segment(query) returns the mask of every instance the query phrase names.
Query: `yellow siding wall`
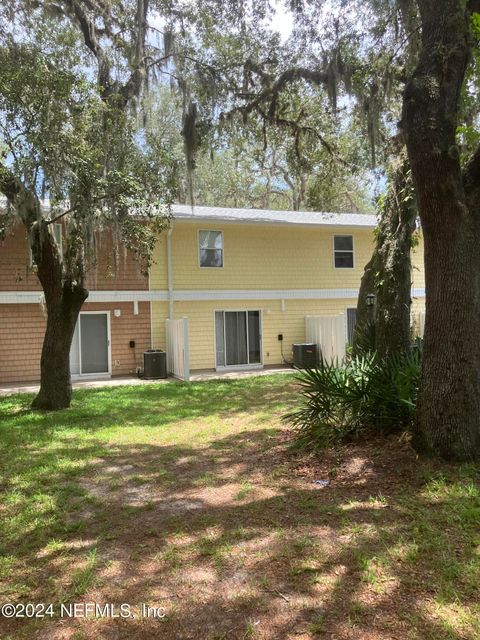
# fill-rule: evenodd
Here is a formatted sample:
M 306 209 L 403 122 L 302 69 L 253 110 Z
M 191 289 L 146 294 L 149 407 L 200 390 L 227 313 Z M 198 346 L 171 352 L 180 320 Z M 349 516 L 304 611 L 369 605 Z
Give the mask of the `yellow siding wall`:
M 261 310 L 264 365 L 277 365 L 282 363 L 281 347 L 276 335 L 283 333 L 284 338 L 283 343 L 284 357 L 290 361 L 292 357 L 292 343 L 305 341 L 305 315 L 335 315 L 346 312 L 346 307 L 356 307 L 356 299 L 349 300 L 284 300 L 284 311 L 281 310 L 281 300 L 201 301 L 175 302 L 175 318 L 188 317 L 189 321 L 190 369 L 209 369 L 215 367 L 215 327 L 214 314 L 215 310 Z M 154 303 L 153 318 L 154 346 L 158 348 L 164 348 L 165 321 L 169 309 L 162 303 Z
M 149 276 L 150 280 L 150 290 L 167 290 L 167 251 L 166 247 L 167 243 L 167 232 L 165 231 L 160 234 L 156 243 L 153 255 L 153 263 L 151 267 Z
M 152 323 L 151 330 L 152 344 L 151 348 L 156 349 L 161 349 L 165 350 L 166 346 L 166 332 L 165 321 L 168 317 L 168 303 L 162 302 L 151 302 L 151 311 Z
M 373 244 L 372 229 L 308 227 L 235 224 L 202 224 L 176 221 L 173 228 L 172 248 L 173 288 L 190 290 L 205 289 L 288 289 L 357 288 L 364 268 L 371 255 Z M 224 268 L 203 268 L 199 267 L 198 244 L 198 233 L 199 229 L 213 229 L 223 231 L 224 241 Z M 333 238 L 335 234 L 354 235 L 355 269 L 335 269 L 333 265 Z M 155 262 L 151 272 L 151 289 L 166 289 L 166 234 L 162 234 L 155 252 Z
M 424 290 L 425 286 L 424 253 L 423 237 L 420 237 L 418 244 L 412 251 L 412 283 L 413 288 L 420 288 Z

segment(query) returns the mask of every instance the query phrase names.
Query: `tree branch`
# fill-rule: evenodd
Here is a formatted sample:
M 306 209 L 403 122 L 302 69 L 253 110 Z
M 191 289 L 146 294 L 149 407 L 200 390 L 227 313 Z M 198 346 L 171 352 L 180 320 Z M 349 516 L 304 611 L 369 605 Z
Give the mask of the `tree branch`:
M 298 80 L 302 79 L 316 85 L 326 84 L 328 81 L 328 74 L 322 71 L 316 71 L 302 67 L 293 67 L 283 72 L 271 86 L 267 87 L 257 94 L 254 94 L 253 100 L 243 105 L 234 108 L 224 115 L 225 118 L 236 113 L 249 113 L 258 108 L 261 103 L 269 99 L 271 100 L 270 111 L 272 110 L 272 105 L 274 105 L 279 94 L 286 86 Z M 243 93 L 238 93 L 238 97 L 247 98 L 252 94 Z
M 0 165 L 0 191 L 4 194 L 8 201 L 15 209 L 15 210 L 27 229 L 30 230 L 35 222 L 40 218 L 40 202 L 36 194 L 25 186 L 3 162 Z
M 89 19 L 79 3 L 75 0 L 63 0 L 68 9 L 72 12 L 76 19 L 81 30 L 86 45 L 97 59 L 98 60 L 105 58 L 103 50 L 99 44 L 96 35 L 96 28 L 93 22 Z
M 149 0 L 137 0 L 136 24 L 137 30 L 135 45 L 135 51 L 133 63 L 133 70 L 130 77 L 120 90 L 124 102 L 125 107 L 131 99 L 139 94 L 143 83 L 146 77 L 145 58 L 145 44 L 147 28 L 147 16 L 149 5 Z

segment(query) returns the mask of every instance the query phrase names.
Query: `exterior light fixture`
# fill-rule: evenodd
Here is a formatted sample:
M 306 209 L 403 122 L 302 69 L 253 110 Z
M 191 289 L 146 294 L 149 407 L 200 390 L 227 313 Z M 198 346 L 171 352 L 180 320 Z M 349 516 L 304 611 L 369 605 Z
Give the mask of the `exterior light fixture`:
M 375 302 L 375 294 L 371 293 L 368 293 L 366 297 L 366 302 L 367 306 L 371 307 L 374 306 Z

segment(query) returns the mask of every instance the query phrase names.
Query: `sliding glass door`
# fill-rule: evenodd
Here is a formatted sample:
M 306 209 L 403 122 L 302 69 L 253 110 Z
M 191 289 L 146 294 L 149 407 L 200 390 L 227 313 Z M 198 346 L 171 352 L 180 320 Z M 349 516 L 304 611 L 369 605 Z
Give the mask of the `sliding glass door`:
M 222 367 L 261 364 L 260 311 L 216 311 L 215 316 L 216 356 L 216 367 Z

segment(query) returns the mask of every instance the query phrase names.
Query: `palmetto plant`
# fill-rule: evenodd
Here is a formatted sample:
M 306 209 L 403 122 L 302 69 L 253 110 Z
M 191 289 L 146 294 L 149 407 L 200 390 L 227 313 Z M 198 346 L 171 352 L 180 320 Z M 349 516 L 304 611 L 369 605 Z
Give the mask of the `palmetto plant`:
M 317 368 L 300 371 L 297 376 L 301 389 L 299 406 L 283 418 L 298 430 L 298 444 L 310 447 L 319 447 L 356 436 L 364 429 L 376 429 L 384 433 L 389 433 L 407 428 L 411 425 L 415 406 L 421 357 L 420 350 L 398 355 L 382 360 L 374 354 L 370 354 L 354 357 L 348 362 L 332 363 L 322 361 Z

